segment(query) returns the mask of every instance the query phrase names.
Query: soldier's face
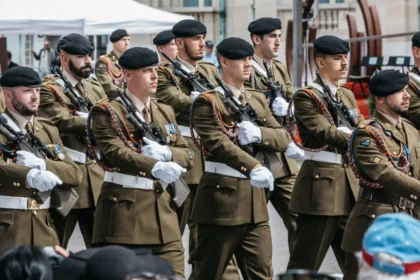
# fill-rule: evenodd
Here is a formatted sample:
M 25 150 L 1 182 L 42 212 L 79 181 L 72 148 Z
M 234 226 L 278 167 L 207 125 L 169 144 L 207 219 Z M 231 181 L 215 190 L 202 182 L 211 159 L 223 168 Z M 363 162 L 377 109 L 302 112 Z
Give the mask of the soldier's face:
M 8 108 L 18 113 L 23 116 L 30 117 L 37 113 L 40 100 L 40 87 L 33 88 L 31 87 L 18 86 L 20 87 L 6 88 L 5 87 L 4 92 L 6 103 Z
M 161 46 L 159 46 L 159 50 L 164 52 L 166 54 L 172 59 L 176 59 L 176 58 L 178 54 L 178 48 L 175 42 L 175 40 L 171 40 L 170 42 L 165 45 Z
M 113 47 L 120 53 L 122 54 L 123 53 L 129 48 L 130 42 L 130 37 L 127 36 L 114 43 L 113 42 Z
M 204 57 L 205 49 L 205 35 L 200 34 L 202 35 L 197 35 L 192 37 L 184 38 L 183 40 L 184 44 L 182 44 L 180 48 L 179 46 L 180 51 L 183 49 L 188 57 L 193 60 L 200 60 Z
M 336 81 L 346 78 L 348 67 L 347 54 L 339 54 L 337 55 L 327 55 L 326 54 L 324 58 L 319 58 L 317 59 L 317 63 L 318 67 L 324 76 L 328 76 L 331 80 Z
M 152 66 L 148 67 L 144 67 L 139 69 L 133 70 L 124 70 L 124 78 L 125 78 L 130 91 L 134 94 L 142 94 L 142 97 L 150 96 L 156 93 L 158 78 L 157 70 L 157 66 Z
M 399 115 L 405 115 L 408 111 L 410 103 L 410 96 L 407 90 L 409 86 L 407 86 L 398 92 L 388 96 L 384 98 L 385 104 L 395 113 Z
M 223 72 L 223 74 L 227 74 L 229 76 L 234 80 L 238 82 L 245 82 L 249 77 L 251 73 L 251 58 L 253 57 L 248 57 L 240 59 L 237 59 L 233 60 L 222 57 L 221 61 Z
M 68 58 L 68 62 L 69 70 L 76 76 L 80 78 L 88 78 L 90 75 L 92 71 L 92 64 L 91 54 L 88 54 L 84 55 L 69 55 Z
M 270 33 L 264 35 L 262 40 L 258 40 L 256 46 L 260 46 L 262 54 L 266 57 L 274 58 L 278 57 L 279 53 L 280 53 L 281 37 L 281 30 L 278 29 Z M 260 39 L 259 36 L 258 39 Z

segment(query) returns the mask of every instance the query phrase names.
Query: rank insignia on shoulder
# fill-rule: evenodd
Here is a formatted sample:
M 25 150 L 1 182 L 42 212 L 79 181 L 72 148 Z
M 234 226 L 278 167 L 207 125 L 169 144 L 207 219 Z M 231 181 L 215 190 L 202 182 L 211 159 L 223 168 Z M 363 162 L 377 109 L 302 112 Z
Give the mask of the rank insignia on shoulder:
M 381 158 L 377 157 L 376 156 L 373 160 L 374 163 L 380 163 L 381 162 Z
M 359 144 L 366 147 L 369 147 L 371 143 L 371 140 L 369 139 L 367 139 L 363 141 Z

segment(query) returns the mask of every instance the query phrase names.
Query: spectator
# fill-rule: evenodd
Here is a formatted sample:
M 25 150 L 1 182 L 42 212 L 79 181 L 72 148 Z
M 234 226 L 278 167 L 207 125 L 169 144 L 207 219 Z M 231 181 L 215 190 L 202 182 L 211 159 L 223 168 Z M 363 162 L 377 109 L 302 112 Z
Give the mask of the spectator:
M 0 259 L 0 279 L 5 280 L 52 280 L 52 274 L 51 267 L 46 257 L 38 247 L 19 246 L 9 249 Z
M 50 48 L 49 41 L 44 41 L 44 48 L 40 50 L 40 51 L 37 55 L 33 49 L 32 53 L 35 59 L 40 61 L 39 62 L 39 74 L 41 78 L 41 79 L 46 75 L 50 73 L 50 72 L 49 68 L 53 66 L 54 60 L 55 62 L 57 57 L 57 53 L 54 49 Z
M 19 65 L 11 60 L 12 58 L 12 53 L 9 51 L 7 51 L 8 61 L 8 69 L 12 68 L 13 67 L 17 66 Z
M 214 54 L 214 44 L 211 40 L 207 40 L 205 43 L 205 51 L 206 53 L 203 59 L 204 60 L 211 63 L 216 66 L 216 67 L 220 72 L 219 65 L 215 52 Z
M 394 214 L 384 214 L 378 217 L 369 228 L 364 236 L 359 268 L 359 280 L 403 280 L 420 279 L 420 221 L 410 216 L 403 213 L 398 213 Z

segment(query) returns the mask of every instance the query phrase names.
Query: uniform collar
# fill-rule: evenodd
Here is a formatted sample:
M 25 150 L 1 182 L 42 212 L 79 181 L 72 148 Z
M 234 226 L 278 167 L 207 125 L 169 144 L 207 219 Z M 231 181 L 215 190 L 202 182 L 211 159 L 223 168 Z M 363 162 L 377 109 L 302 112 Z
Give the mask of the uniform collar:
M 127 89 L 126 90 L 126 94 L 131 101 L 132 101 L 134 105 L 140 113 L 142 113 L 145 106 L 145 104 L 137 97 L 133 94 Z M 150 97 L 149 97 L 146 103 L 146 104 L 149 108 L 149 110 L 151 110 L 150 107 L 150 102 L 151 104 Z
M 258 64 L 262 69 L 266 70 L 264 66 L 263 61 L 264 59 L 261 58 L 255 54 L 254 54 L 253 58 Z M 272 60 L 271 63 L 268 63 L 267 61 L 268 67 L 272 69 L 272 64 L 273 66 Z
M 381 115 L 390 123 L 391 123 L 392 127 L 393 125 L 395 128 L 399 121 L 400 122 L 401 122 L 401 118 L 400 116 L 398 120 L 397 120 L 389 115 L 390 114 L 387 114 L 378 110 L 375 111 L 377 112 Z
M 26 128 L 25 127 L 28 121 L 27 119 L 19 114 L 6 109 L 6 113 L 7 113 L 12 117 L 12 121 L 13 119 L 17 125 L 22 132 L 26 132 Z M 33 127 L 34 123 L 34 118 L 33 115 L 29 121 L 32 125 Z
M 225 83 L 229 90 L 230 89 L 234 95 L 234 96 L 238 101 L 239 99 L 239 98 L 241 94 L 245 94 L 244 90 L 244 86 L 242 89 L 238 89 L 226 83 Z
M 198 65 L 196 62 L 196 66 L 194 66 L 188 62 L 182 59 L 178 56 L 177 60 L 189 70 L 194 73 L 196 70 L 197 72 Z
M 63 70 L 63 74 L 67 79 L 69 81 L 73 88 L 75 88 L 77 83 L 79 82 L 73 75 L 69 73 L 65 70 Z

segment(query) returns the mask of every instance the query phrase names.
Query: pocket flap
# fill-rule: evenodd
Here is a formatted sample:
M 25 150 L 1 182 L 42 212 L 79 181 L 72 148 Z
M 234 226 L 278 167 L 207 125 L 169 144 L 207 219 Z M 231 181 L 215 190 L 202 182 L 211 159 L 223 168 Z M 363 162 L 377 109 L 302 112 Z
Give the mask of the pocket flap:
M 219 189 L 220 188 L 226 188 L 234 190 L 237 190 L 238 178 L 232 177 L 227 176 L 214 173 L 205 173 L 205 174 L 202 178 L 200 184 L 204 187 L 211 187 Z
M 117 202 L 121 201 L 125 201 L 136 202 L 136 190 L 118 189 L 114 189 L 116 190 L 103 190 L 101 196 L 102 196 L 102 200 Z
M 317 179 L 331 179 L 331 180 L 335 179 L 335 168 L 305 168 L 300 171 L 302 173 L 301 176 L 304 177 L 309 177 Z
M 0 224 L 6 224 L 11 225 L 13 224 L 14 216 L 14 212 L 12 211 L 0 211 Z

